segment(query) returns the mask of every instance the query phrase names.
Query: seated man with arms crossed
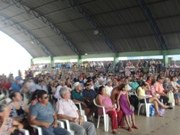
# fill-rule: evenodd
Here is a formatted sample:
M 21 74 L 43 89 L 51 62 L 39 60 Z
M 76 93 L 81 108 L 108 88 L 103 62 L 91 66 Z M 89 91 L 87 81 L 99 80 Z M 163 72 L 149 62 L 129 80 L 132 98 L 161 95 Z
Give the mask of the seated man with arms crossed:
M 46 91 L 42 90 L 39 90 L 37 97 L 38 101 L 35 105 L 30 107 L 30 124 L 40 126 L 42 129 L 43 135 L 70 135 L 70 134 L 67 130 L 60 127 L 58 127 L 57 122 L 57 117 L 52 106 L 49 102 L 49 96 L 48 96 Z
M 62 87 L 60 91 L 60 95 L 62 98 L 57 102 L 56 107 L 57 115 L 58 119 L 66 119 L 70 121 L 70 127 L 75 133 L 75 135 L 84 135 L 86 133 L 88 135 L 96 135 L 96 130 L 94 124 L 90 122 L 86 122 L 82 121 L 81 117 L 79 115 L 78 109 L 72 100 L 70 99 L 71 95 L 70 91 L 69 91 L 68 87 Z

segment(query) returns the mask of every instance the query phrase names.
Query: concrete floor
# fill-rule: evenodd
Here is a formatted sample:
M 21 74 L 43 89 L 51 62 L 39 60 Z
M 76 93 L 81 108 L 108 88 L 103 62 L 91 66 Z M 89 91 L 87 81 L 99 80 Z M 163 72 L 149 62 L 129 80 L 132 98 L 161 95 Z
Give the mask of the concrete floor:
M 174 109 L 170 110 L 166 110 L 165 116 L 163 117 L 157 117 L 157 116 L 146 118 L 148 117 L 142 116 L 135 116 L 136 118 L 136 122 L 139 128 L 140 129 L 135 130 L 134 128 L 133 132 L 129 132 L 125 129 L 119 128 L 117 133 L 115 134 L 120 135 L 180 135 L 180 106 L 176 106 Z M 114 135 L 111 133 L 111 129 L 109 132 L 104 132 L 103 128 L 103 124 L 101 121 L 100 126 L 100 127 L 101 128 L 97 129 L 97 135 Z

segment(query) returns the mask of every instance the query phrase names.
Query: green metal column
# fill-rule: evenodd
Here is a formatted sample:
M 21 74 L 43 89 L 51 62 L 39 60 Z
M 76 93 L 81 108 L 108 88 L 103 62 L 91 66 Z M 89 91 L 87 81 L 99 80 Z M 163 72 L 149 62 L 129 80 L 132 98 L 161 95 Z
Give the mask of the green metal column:
M 78 67 L 79 67 L 82 61 L 80 60 L 82 60 L 82 56 L 80 55 L 78 55 L 78 64 L 77 62 Z
M 115 52 L 113 65 L 115 66 L 118 62 L 119 60 L 118 59 L 119 55 L 120 54 L 116 53 Z
M 31 58 L 31 66 L 34 65 L 33 58 Z
M 163 62 L 166 68 L 168 66 L 168 62 L 167 51 L 162 51 L 163 58 Z
M 54 60 L 52 56 L 50 56 L 50 60 L 51 68 L 55 66 L 54 64 Z

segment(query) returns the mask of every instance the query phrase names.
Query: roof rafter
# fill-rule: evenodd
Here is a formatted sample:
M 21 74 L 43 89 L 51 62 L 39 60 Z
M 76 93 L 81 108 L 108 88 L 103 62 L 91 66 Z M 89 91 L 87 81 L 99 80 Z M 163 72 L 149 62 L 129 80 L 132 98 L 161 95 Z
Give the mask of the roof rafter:
M 34 45 L 36 45 L 41 48 L 44 53 L 48 56 L 52 56 L 52 54 L 39 40 L 29 31 L 24 27 L 22 25 L 18 24 L 14 21 L 11 19 L 12 20 L 8 20 L 6 16 L 1 14 L 0 15 L 0 20 L 3 24 L 4 22 L 4 25 L 11 26 L 15 28 L 19 31 L 23 33 L 24 33 L 24 35 L 28 36 L 32 41 Z
M 144 0 L 138 0 L 138 3 L 144 15 L 147 19 L 154 33 L 154 35 L 161 49 L 162 50 L 166 50 L 168 49 L 166 43 L 162 34 L 156 22 L 156 21 L 153 16 L 150 9 L 148 8 Z
M 27 13 L 34 16 L 34 17 L 38 19 L 42 22 L 50 27 L 52 31 L 53 31 L 60 37 L 64 40 L 64 41 L 71 49 L 75 54 L 79 55 L 83 54 L 80 51 L 72 41 L 70 41 L 70 40 L 61 29 L 56 26 L 52 21 L 40 13 L 34 10 L 33 10 L 29 7 L 25 5 L 22 1 L 23 0 L 0 0 L 4 2 L 4 3 L 11 4 L 13 5 L 11 6 L 16 6 L 16 7 L 21 9 L 25 11 Z
M 80 1 L 78 0 L 68 0 L 70 5 L 75 9 L 81 14 L 82 14 L 85 19 L 89 22 L 94 29 L 99 31 L 100 32 L 103 39 L 106 45 L 110 48 L 112 52 L 117 53 L 117 50 L 113 44 L 112 40 L 110 38 L 104 30 L 99 28 L 100 26 L 100 24 L 93 18 L 92 17 L 90 14 L 90 11 L 84 7 L 80 5 Z

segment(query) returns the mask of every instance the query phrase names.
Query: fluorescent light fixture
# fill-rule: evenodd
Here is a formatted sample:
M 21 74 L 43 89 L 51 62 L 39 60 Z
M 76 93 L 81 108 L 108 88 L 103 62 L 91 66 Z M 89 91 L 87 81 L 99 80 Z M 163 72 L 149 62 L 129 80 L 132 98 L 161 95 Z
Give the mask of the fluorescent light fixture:
M 118 60 L 138 60 L 141 59 L 139 60 L 148 59 L 163 59 L 163 56 L 133 56 L 135 57 L 130 56 L 132 57 L 119 57 Z
M 65 60 L 60 59 L 56 59 L 55 61 L 54 59 L 54 63 L 60 63 L 73 62 L 78 62 L 78 60 L 76 59 L 63 59 Z
M 82 61 L 114 61 L 114 58 L 112 57 L 106 57 L 104 58 L 90 58 L 82 59 Z
M 171 60 L 176 60 L 174 61 L 179 60 L 180 60 L 180 55 L 169 55 L 166 57 L 171 58 L 173 59 Z
M 118 60 L 128 60 L 128 57 L 119 57 Z

